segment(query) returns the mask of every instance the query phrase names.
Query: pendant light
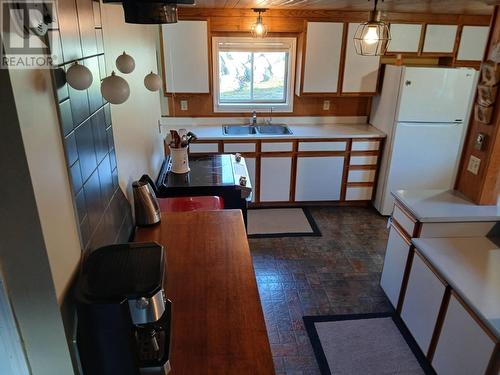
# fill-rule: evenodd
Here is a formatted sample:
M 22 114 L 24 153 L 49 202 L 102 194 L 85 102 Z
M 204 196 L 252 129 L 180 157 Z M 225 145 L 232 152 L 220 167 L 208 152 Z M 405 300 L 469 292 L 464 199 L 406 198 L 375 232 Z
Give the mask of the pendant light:
M 92 84 L 93 78 L 91 71 L 85 66 L 76 62 L 69 67 L 66 73 L 66 80 L 69 85 L 73 88 L 77 90 L 85 90 L 89 88 Z
M 151 71 L 152 72 L 145 76 L 144 80 L 144 84 L 147 89 L 151 91 L 157 91 L 161 89 L 163 82 L 161 78 L 158 74 L 156 74 Z
M 122 55 L 118 56 L 115 62 L 117 68 L 121 73 L 128 74 L 132 72 L 135 68 L 135 62 L 132 56 L 129 55 L 124 51 Z
M 258 13 L 257 19 L 255 23 L 252 26 L 251 30 L 252 36 L 258 38 L 262 38 L 266 36 L 267 34 L 267 27 L 263 24 L 262 14 L 267 10 L 263 8 L 256 8 L 252 10 L 257 13 Z
M 388 25 L 381 20 L 381 11 L 377 9 L 378 0 L 374 0 L 374 9 L 370 13 L 370 17 L 369 21 L 359 25 L 354 36 L 354 42 L 356 53 L 360 55 L 369 56 L 379 56 L 384 55 L 391 39 Z
M 109 103 L 114 104 L 121 104 L 125 102 L 128 98 L 130 94 L 130 88 L 126 80 L 121 77 L 117 76 L 114 71 L 109 76 L 103 79 L 101 83 L 101 94 Z

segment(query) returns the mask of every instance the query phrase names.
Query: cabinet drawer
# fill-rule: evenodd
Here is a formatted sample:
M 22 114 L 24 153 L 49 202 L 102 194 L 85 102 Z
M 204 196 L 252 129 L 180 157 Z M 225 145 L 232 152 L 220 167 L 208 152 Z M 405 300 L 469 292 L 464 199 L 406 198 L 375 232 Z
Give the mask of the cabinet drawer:
M 397 307 L 403 278 L 410 249 L 410 242 L 393 226 L 391 226 L 385 256 L 383 269 L 381 277 L 380 284 L 395 309 Z
M 394 208 L 392 216 L 393 220 L 397 222 L 406 232 L 410 237 L 410 238 L 413 237 L 415 225 L 416 225 L 416 220 L 412 218 L 410 214 L 405 211 L 397 204 L 394 207 Z
M 189 146 L 189 151 L 191 154 L 200 153 L 217 153 L 219 149 L 219 147 L 218 143 L 191 143 Z
M 348 182 L 373 182 L 374 180 L 376 171 L 374 170 L 350 170 L 348 174 Z
M 425 263 L 417 252 L 413 258 L 405 296 L 404 294 L 401 316 L 407 327 L 423 352 L 427 354 L 445 291 L 445 286 L 429 267 Z
M 251 152 L 251 153 L 255 152 L 256 147 L 255 143 L 224 143 L 224 152 L 237 152 L 242 153 L 247 152 Z
M 293 143 L 291 142 L 280 142 L 272 143 L 268 142 L 268 143 L 263 142 L 261 145 L 261 151 L 264 152 L 288 152 L 293 150 Z
M 431 364 L 439 375 L 456 375 L 485 374 L 489 362 L 496 344 L 468 312 L 456 297 L 452 293 L 450 300 L 445 316 L 434 356 Z
M 352 144 L 352 150 L 355 151 L 367 151 L 378 150 L 380 142 L 378 141 L 353 141 Z
M 345 200 L 347 201 L 358 200 L 370 200 L 372 199 L 372 195 L 373 187 L 347 187 L 346 192 L 346 196 Z
M 298 150 L 301 151 L 345 151 L 346 147 L 346 142 L 300 142 Z
M 370 155 L 365 155 L 367 156 L 351 156 L 350 161 L 350 165 L 376 165 L 378 157 Z

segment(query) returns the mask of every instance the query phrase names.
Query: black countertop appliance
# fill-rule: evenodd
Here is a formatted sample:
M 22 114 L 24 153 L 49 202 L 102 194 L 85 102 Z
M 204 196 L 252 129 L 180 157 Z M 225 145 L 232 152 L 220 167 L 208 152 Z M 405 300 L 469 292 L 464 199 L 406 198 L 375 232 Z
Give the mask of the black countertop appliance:
M 171 303 L 165 296 L 163 286 L 165 275 L 165 264 L 163 247 L 155 243 L 132 243 L 101 247 L 86 256 L 83 261 L 76 289 L 77 314 L 78 318 L 77 333 L 77 344 L 84 375 L 138 375 L 149 374 L 166 375 L 170 369 L 169 357 L 170 349 Z
M 246 224 L 247 216 L 247 205 L 251 198 L 252 188 L 247 167 L 244 158 L 237 154 L 216 154 L 207 156 L 190 156 L 189 164 L 191 169 L 189 173 L 177 174 L 170 171 L 170 157 L 166 157 L 156 182 L 156 189 L 157 197 L 161 198 L 191 196 L 218 196 L 222 198 L 224 202 L 224 208 L 231 209 L 241 209 Z

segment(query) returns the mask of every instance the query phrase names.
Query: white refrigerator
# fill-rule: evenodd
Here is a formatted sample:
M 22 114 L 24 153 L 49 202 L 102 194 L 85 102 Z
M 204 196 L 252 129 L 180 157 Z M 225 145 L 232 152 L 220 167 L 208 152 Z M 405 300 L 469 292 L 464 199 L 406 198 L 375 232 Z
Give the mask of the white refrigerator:
M 370 123 L 387 134 L 374 204 L 377 210 L 384 215 L 391 215 L 394 202 L 391 192 L 401 189 L 448 189 L 453 187 L 469 117 L 477 81 L 477 72 L 470 68 L 419 67 L 406 67 L 387 65 L 385 71 L 381 94 L 373 98 Z

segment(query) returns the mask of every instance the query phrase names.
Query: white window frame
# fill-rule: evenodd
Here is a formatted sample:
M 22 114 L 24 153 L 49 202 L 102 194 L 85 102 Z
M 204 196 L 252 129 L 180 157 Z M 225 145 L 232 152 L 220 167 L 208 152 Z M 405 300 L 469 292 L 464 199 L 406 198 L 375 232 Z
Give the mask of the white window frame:
M 296 48 L 296 38 L 290 37 L 257 39 L 250 37 L 212 37 L 213 83 L 213 92 L 214 112 L 245 112 L 250 111 L 263 112 L 267 112 L 272 108 L 273 112 L 293 112 Z M 283 103 L 219 103 L 219 51 L 230 50 L 232 48 L 241 50 L 262 52 L 275 51 L 288 52 L 286 85 L 286 101 Z

